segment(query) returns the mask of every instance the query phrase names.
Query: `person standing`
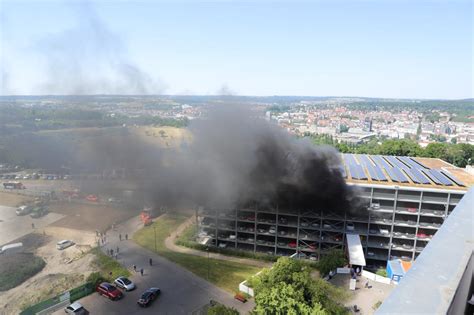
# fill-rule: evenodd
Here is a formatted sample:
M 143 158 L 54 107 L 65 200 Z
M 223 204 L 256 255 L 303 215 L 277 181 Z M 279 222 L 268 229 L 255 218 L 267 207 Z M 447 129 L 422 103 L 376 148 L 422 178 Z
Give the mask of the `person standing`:
M 31 223 L 32 229 L 35 229 L 35 224 L 33 223 Z
M 128 240 L 128 234 L 125 234 L 125 239 Z
M 142 267 L 140 270 L 141 275 L 142 277 L 144 273 L 144 269 Z
M 117 246 L 116 251 L 117 255 L 119 252 L 119 247 Z
M 133 265 L 133 268 L 135 272 L 137 272 L 137 268 L 136 265 Z
M 152 266 L 152 262 L 153 264 L 152 259 L 152 258 L 149 258 L 149 265 Z
M 120 233 L 119 235 L 119 241 L 123 240 L 122 239 L 122 235 Z

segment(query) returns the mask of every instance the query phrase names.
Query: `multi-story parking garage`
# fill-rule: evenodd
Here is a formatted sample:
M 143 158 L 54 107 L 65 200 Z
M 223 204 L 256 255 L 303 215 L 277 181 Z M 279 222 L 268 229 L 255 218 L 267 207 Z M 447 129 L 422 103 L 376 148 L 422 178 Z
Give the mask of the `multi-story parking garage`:
M 414 260 L 430 240 L 463 196 L 467 190 L 474 182 L 474 177 L 464 170 L 437 159 L 358 155 L 346 154 L 342 156 L 342 173 L 348 184 L 357 186 L 360 196 L 368 209 L 358 213 L 347 212 L 343 215 L 329 212 L 315 205 L 313 209 L 281 209 L 277 207 L 263 207 L 256 205 L 238 209 L 204 209 L 197 214 L 201 233 L 208 236 L 209 242 L 215 246 L 260 252 L 278 255 L 291 255 L 300 252 L 302 257 L 317 259 L 327 251 L 336 248 L 344 249 L 346 233 L 359 234 L 368 265 L 383 265 L 389 259 L 400 258 L 406 260 Z

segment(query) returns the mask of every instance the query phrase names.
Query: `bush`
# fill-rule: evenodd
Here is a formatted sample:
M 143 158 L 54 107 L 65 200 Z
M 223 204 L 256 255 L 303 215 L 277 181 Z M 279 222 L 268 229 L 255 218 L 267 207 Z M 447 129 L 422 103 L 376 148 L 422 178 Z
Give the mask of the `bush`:
M 100 272 L 93 272 L 87 277 L 86 282 L 89 282 L 93 284 L 95 288 L 99 283 L 100 283 L 105 281 L 106 279 L 102 276 Z
M 331 250 L 330 252 L 322 257 L 316 265 L 318 270 L 320 271 L 321 275 L 326 275 L 332 270 L 334 270 L 339 267 L 343 267 L 347 262 L 344 253 L 340 250 Z
M 386 269 L 382 268 L 378 268 L 380 269 L 377 269 L 376 274 L 380 276 L 387 277 L 387 274 Z
M 239 315 L 239 313 L 235 308 L 227 307 L 224 305 L 220 304 L 216 304 L 216 305 L 210 307 L 207 311 L 207 315 Z

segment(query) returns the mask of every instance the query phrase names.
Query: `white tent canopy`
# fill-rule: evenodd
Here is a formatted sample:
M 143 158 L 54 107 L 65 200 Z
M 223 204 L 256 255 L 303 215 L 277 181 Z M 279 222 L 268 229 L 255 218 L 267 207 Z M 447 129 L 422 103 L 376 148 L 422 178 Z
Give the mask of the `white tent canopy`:
M 365 256 L 364 255 L 363 249 L 361 243 L 359 234 L 346 234 L 348 252 L 349 254 L 349 263 L 352 265 L 366 266 Z

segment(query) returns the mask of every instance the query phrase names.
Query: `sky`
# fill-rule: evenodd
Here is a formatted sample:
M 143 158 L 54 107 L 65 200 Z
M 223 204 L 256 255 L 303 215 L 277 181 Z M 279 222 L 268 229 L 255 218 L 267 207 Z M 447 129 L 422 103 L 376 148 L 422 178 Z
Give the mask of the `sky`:
M 75 94 L 221 94 L 254 95 L 355 96 L 397 98 L 434 98 L 457 99 L 473 97 L 473 7 L 471 1 L 248 1 L 78 1 L 0 0 L 0 95 Z

